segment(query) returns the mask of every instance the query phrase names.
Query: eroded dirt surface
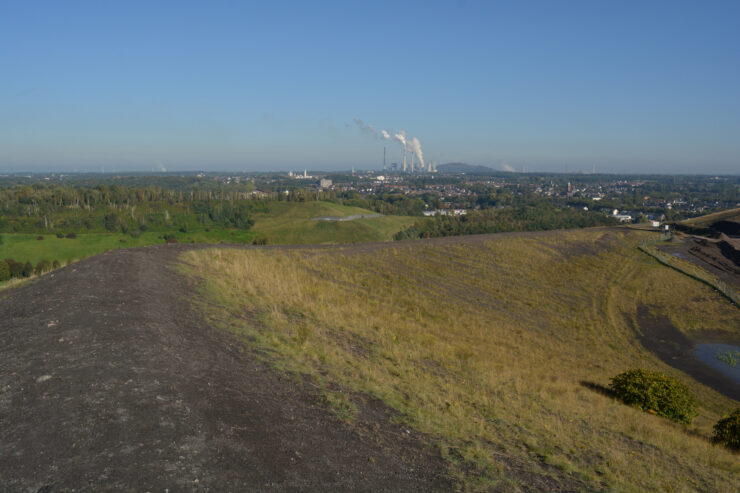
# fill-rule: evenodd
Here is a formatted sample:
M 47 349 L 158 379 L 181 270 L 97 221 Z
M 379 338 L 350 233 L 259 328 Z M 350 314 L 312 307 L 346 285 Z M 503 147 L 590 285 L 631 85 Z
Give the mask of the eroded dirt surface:
M 285 379 L 250 355 L 249 350 L 222 332 L 211 329 L 188 307 L 185 280 L 170 267 L 183 246 L 171 245 L 110 252 L 55 271 L 27 285 L 0 293 L 0 491 L 220 491 L 418 491 L 451 490 L 441 458 L 410 430 L 390 421 L 391 414 L 376 401 L 366 401 L 357 424 L 351 426 L 337 420 L 322 406 L 307 384 Z
M 695 264 L 713 274 L 723 281 L 736 289 L 740 289 L 740 265 L 734 261 L 731 254 L 721 249 L 721 242 L 712 242 L 712 240 L 698 237 L 690 237 L 679 241 L 675 241 L 660 247 L 662 251 Z M 735 243 L 739 240 L 731 240 Z

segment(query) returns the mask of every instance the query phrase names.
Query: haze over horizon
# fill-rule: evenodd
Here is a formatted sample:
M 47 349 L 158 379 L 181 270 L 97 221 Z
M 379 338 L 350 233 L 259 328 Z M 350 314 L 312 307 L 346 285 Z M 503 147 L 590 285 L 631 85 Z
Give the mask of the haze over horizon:
M 535 172 L 588 171 L 626 173 L 739 174 L 740 163 L 740 34 L 737 28 L 740 6 L 738 2 L 479 2 L 475 1 L 381 2 L 354 4 L 347 2 L 271 2 L 266 6 L 237 2 L 0 2 L 0 159 L 0 172 L 198 170 L 240 171 L 318 169 L 381 169 L 384 145 L 390 162 L 401 161 L 402 146 L 393 134 L 405 130 L 409 147 L 414 136 L 426 161 L 466 163 Z

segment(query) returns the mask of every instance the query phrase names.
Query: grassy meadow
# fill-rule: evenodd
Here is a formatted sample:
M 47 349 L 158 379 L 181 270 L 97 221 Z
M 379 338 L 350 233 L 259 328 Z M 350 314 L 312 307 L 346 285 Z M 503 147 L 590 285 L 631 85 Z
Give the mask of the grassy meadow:
M 45 258 L 50 261 L 57 260 L 63 264 L 115 249 L 144 246 L 163 243 L 165 234 L 173 235 L 181 243 L 250 243 L 256 238 L 265 239 L 271 244 L 345 243 L 392 240 L 393 234 L 414 222 L 414 218 L 402 216 L 383 216 L 375 218 L 364 218 L 345 222 L 316 221 L 311 218 L 326 216 L 344 217 L 355 214 L 373 214 L 370 210 L 324 202 L 270 202 L 267 211 L 254 213 L 255 224 L 250 230 L 213 227 L 207 228 L 189 225 L 186 233 L 181 232 L 175 227 L 167 230 L 143 232 L 136 236 L 115 232 L 78 233 L 75 239 L 57 238 L 55 234 L 46 232 L 35 234 L 1 233 L 0 259 L 13 258 L 24 263 L 29 261 L 34 265 Z
M 652 233 L 607 228 L 534 234 L 495 235 L 321 249 L 202 250 L 183 254 L 183 268 L 196 280 L 201 296 L 196 300 L 211 322 L 240 336 L 284 372 L 309 375 L 341 418 L 352 421 L 357 395 L 374 395 L 396 411 L 399 420 L 427 436 L 439 449 L 461 489 L 517 491 L 555 483 L 571 489 L 629 491 L 736 491 L 740 468 L 739 456 L 709 442 L 714 422 L 739 405 L 659 360 L 641 346 L 634 332 L 638 308 L 646 305 L 654 315 L 664 316 L 689 337 L 704 330 L 725 331 L 730 339 L 740 336 L 737 308 L 706 286 L 661 265 L 635 247 Z M 683 425 L 631 408 L 593 389 L 624 370 L 636 367 L 659 370 L 687 383 L 700 401 L 699 415 L 691 425 Z
M 418 218 L 406 216 L 383 216 L 371 218 L 362 218 L 349 221 L 317 221 L 312 218 L 328 216 L 343 217 L 352 215 L 373 214 L 370 210 L 327 202 L 316 201 L 303 203 L 287 202 L 270 202 L 268 212 L 259 212 L 254 214 L 255 224 L 253 228 L 258 237 L 265 237 L 270 244 L 322 244 L 368 242 L 373 241 L 390 241 L 395 233 L 415 222 Z
M 164 243 L 163 235 L 168 232 L 145 232 L 136 237 L 120 233 L 89 233 L 78 234 L 76 238 L 58 238 L 52 234 L 2 234 L 3 242 L 0 246 L 0 259 L 11 258 L 21 261 L 29 261 L 34 264 L 44 259 L 51 260 L 58 260 L 62 263 L 68 263 L 113 249 L 145 246 Z M 218 243 L 222 242 L 237 243 L 251 242 L 255 235 L 253 231 L 233 230 L 201 230 L 184 233 L 173 232 L 179 242 L 194 243 Z M 37 238 L 43 236 L 42 241 Z

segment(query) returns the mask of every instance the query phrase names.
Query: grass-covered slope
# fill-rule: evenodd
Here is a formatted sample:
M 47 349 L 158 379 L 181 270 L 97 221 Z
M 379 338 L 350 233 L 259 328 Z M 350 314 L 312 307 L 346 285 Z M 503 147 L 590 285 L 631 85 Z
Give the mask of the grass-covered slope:
M 373 211 L 326 202 L 309 202 L 305 203 L 287 202 L 270 202 L 268 212 L 255 213 L 255 224 L 253 228 L 258 237 L 265 237 L 270 244 L 317 244 L 386 241 L 392 240 L 394 234 L 413 223 L 416 218 L 404 216 L 386 216 L 361 218 L 348 221 L 318 221 L 313 219 L 319 217 L 342 217 L 373 214 Z
M 715 222 L 723 220 L 728 221 L 740 221 L 740 208 L 737 208 L 692 218 L 682 221 L 682 223 L 688 225 L 696 227 L 706 227 Z
M 702 385 L 657 359 L 638 342 L 634 326 L 645 306 L 689 336 L 705 329 L 725 331 L 729 338 L 739 336 L 738 310 L 707 287 L 659 264 L 634 248 L 648 233 L 600 229 L 564 232 L 480 236 L 366 246 L 362 245 L 322 249 L 208 250 L 185 254 L 191 273 L 200 279 L 209 318 L 264 349 L 276 365 L 288 371 L 310 374 L 340 414 L 351 420 L 354 392 L 376 395 L 397 411 L 400 419 L 429 436 L 449 462 L 451 472 L 467 489 L 615 489 L 619 491 L 734 491 L 740 472 L 737 456 L 709 442 L 712 425 L 737 403 Z M 624 405 L 594 390 L 623 370 L 635 367 L 662 371 L 685 382 L 701 401 L 694 425 L 680 425 Z

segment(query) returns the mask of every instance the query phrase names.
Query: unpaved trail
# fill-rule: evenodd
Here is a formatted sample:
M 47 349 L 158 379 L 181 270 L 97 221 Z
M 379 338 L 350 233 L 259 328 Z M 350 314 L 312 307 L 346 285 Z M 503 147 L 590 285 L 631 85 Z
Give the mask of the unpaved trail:
M 338 421 L 320 403 L 307 384 L 280 377 L 229 335 L 211 328 L 189 307 L 187 282 L 171 268 L 178 253 L 187 248 L 179 244 L 109 252 L 60 269 L 22 287 L 0 292 L 0 491 L 46 492 L 69 491 L 424 491 L 453 489 L 443 475 L 444 462 L 411 432 L 389 420 L 390 414 L 380 403 L 369 401 L 361 407 L 358 423 L 350 425 Z

